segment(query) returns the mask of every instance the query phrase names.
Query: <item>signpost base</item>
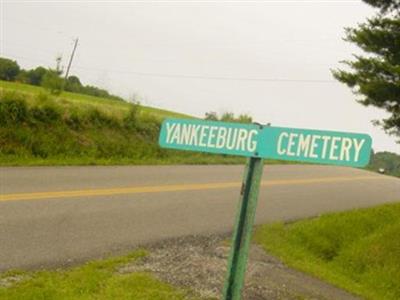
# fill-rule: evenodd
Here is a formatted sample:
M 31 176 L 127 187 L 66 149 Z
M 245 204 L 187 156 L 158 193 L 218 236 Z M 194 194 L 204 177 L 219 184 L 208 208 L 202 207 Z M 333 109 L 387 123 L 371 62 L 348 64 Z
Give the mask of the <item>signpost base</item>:
M 251 157 L 248 161 L 246 167 L 242 185 L 241 196 L 237 213 L 231 249 L 228 264 L 227 275 L 223 292 L 223 300 L 241 300 L 241 290 L 244 282 L 248 253 L 250 245 L 252 229 L 254 221 L 257 204 L 259 190 L 263 168 L 263 158 Z

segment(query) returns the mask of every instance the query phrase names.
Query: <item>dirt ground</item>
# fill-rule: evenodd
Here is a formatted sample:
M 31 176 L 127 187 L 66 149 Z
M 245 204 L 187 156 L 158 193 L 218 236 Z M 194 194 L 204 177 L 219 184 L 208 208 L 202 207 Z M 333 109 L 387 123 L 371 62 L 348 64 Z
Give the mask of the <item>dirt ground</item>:
M 140 271 L 149 271 L 165 282 L 192 290 L 197 294 L 205 298 L 220 298 L 226 270 L 226 266 L 229 249 L 226 236 L 191 236 L 167 241 L 149 246 L 150 254 L 138 263 L 129 264 L 120 269 L 121 273 Z M 249 300 L 278 299 L 332 299 L 350 300 L 359 298 L 315 278 L 289 268 L 272 256 L 267 254 L 258 245 L 252 245 L 247 270 L 243 295 L 243 299 Z

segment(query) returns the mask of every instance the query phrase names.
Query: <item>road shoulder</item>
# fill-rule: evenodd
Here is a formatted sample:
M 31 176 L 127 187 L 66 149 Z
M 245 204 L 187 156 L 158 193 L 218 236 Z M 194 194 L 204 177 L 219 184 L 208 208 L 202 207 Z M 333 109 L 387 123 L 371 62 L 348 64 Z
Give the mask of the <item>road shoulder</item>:
M 119 269 L 120 273 L 143 272 L 150 272 L 163 281 L 176 286 L 192 289 L 202 297 L 207 298 L 220 298 L 221 291 L 225 275 L 227 258 L 229 251 L 228 236 L 213 235 L 211 236 L 194 236 L 175 239 L 156 244 L 150 247 L 150 254 L 138 263 L 128 264 Z M 274 257 L 266 253 L 258 245 L 252 245 L 247 270 L 245 287 L 243 293 L 243 298 L 250 300 L 277 299 L 338 299 L 351 300 L 359 298 L 344 291 L 313 277 L 287 267 Z

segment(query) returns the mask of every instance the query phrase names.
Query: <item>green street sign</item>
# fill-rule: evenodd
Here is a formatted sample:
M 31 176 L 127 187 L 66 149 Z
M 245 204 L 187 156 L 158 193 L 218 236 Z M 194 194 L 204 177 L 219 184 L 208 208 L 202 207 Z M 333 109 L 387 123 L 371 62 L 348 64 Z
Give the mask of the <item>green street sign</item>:
M 372 141 L 369 135 L 363 134 L 315 130 L 262 126 L 251 124 L 230 123 L 211 121 L 174 119 L 166 119 L 162 125 L 159 140 L 161 147 L 176 149 L 252 157 L 259 157 L 272 159 L 351 166 L 361 167 L 368 164 L 371 150 Z
M 299 129 L 275 127 L 265 127 L 263 135 L 257 149 L 261 157 L 273 159 L 293 161 L 301 161 L 305 162 L 327 164 L 362 167 L 369 163 L 372 143 L 371 136 L 364 134 L 330 131 Z
M 263 158 L 352 166 L 365 166 L 369 161 L 372 141 L 370 136 L 363 134 L 328 131 L 274 127 L 251 124 L 230 123 L 210 121 L 175 119 L 166 119 L 162 125 L 159 138 L 159 143 L 161 147 L 174 149 L 244 156 L 249 157 L 242 184 L 241 197 L 238 206 L 231 250 L 228 261 L 228 269 L 225 284 L 223 290 L 223 300 L 241 300 L 241 290 L 243 286 L 247 260 L 250 244 L 263 168 Z
M 258 126 L 251 124 L 230 123 L 211 121 L 176 119 L 167 119 L 163 122 L 159 138 L 160 147 L 182 150 L 186 150 L 243 156 L 252 157 L 257 150 L 258 136 L 260 131 Z

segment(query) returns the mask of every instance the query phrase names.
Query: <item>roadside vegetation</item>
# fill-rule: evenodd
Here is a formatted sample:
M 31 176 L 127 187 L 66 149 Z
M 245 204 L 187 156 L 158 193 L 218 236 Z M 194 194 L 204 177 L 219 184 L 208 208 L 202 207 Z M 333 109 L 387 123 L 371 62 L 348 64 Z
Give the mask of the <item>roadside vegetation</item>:
M 147 107 L 122 101 L 65 92 L 58 96 L 49 94 L 44 88 L 24 84 L 0 81 L 0 165 L 6 166 L 19 165 L 92 165 L 99 164 L 103 165 L 130 164 L 207 164 L 220 163 L 224 164 L 243 163 L 245 159 L 237 157 L 178 151 L 162 149 L 158 146 L 158 136 L 161 123 L 165 117 L 191 118 L 186 115 Z
M 371 154 L 371 158 L 370 163 L 367 168 L 374 171 L 379 171 L 379 169 L 383 169 L 384 173 L 388 175 L 400 177 L 400 155 L 394 153 L 388 152 L 379 152 Z
M 255 241 L 264 247 L 269 252 L 277 256 L 290 266 L 309 273 L 316 276 L 367 299 L 400 299 L 400 204 L 389 204 L 372 208 L 354 210 L 346 212 L 326 214 L 319 217 L 288 224 L 278 223 L 259 227 L 255 234 Z
M 9 300 L 35 300 L 39 299 L 43 300 L 72 299 L 80 300 L 87 299 L 124 299 L 147 300 L 198 300 L 199 298 L 193 297 L 189 291 L 174 287 L 163 282 L 157 279 L 148 273 L 142 272 L 125 273 L 118 271 L 121 267 L 145 256 L 146 252 L 142 250 L 137 250 L 131 254 L 123 257 L 116 257 L 87 263 L 82 266 L 52 271 L 39 271 L 31 272 L 13 271 L 0 274 L 0 299 Z
M 64 92 L 59 95 L 52 95 L 43 87 L 0 80 L 0 165 L 6 166 L 29 165 L 113 165 L 136 164 L 240 164 L 245 162 L 244 158 L 194 152 L 187 152 L 162 149 L 158 146 L 158 135 L 162 120 L 167 117 L 182 118 L 194 118 L 188 115 L 145 106 L 135 103 L 68 92 Z M 397 154 L 385 152 L 379 152 L 372 155 L 371 162 L 367 168 L 376 171 L 380 168 L 384 168 L 387 175 L 400 176 L 400 160 Z M 251 117 L 245 114 L 236 116 L 229 112 L 219 115 L 214 112 L 208 112 L 204 115 L 206 120 L 215 120 L 229 122 L 241 122 L 248 123 L 252 122 Z M 268 160 L 267 164 L 292 162 L 274 161 Z

